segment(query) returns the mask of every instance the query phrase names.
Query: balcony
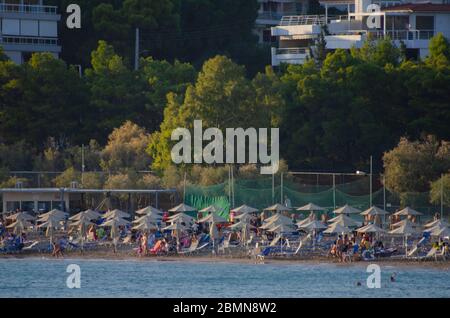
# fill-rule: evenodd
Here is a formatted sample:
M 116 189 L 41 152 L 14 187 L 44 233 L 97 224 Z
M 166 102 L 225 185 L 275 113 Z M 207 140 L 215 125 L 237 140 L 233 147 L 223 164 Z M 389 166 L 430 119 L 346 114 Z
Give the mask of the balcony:
M 282 63 L 293 64 L 303 64 L 311 57 L 310 48 L 298 48 L 272 48 L 272 66 L 278 66 Z
M 265 11 L 261 11 L 263 12 L 258 12 L 258 15 L 256 21 L 257 24 L 261 24 L 278 25 L 283 17 L 283 16 L 290 15 L 294 15 L 298 13 L 296 12 L 283 12 Z
M 0 44 L 4 47 L 5 51 L 17 51 L 40 52 L 50 52 L 59 53 L 61 52 L 61 48 L 58 44 L 57 38 L 39 37 L 13 36 L 0 36 Z
M 33 5 L 10 4 L 0 3 L 0 13 L 8 13 L 31 14 L 41 14 L 56 15 L 57 13 L 57 6 Z

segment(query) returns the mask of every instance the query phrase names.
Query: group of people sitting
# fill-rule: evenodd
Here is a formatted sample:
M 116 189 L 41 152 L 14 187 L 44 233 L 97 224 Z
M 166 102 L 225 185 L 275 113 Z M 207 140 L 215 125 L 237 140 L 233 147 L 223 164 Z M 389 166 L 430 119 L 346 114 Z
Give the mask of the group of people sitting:
M 333 243 L 329 252 L 329 256 L 338 258 L 340 262 L 348 262 L 357 261 L 362 259 L 366 259 L 373 258 L 376 253 L 384 250 L 384 246 L 382 241 L 377 241 L 367 234 L 362 235 L 360 241 L 357 236 L 350 236 L 347 234 L 343 235 L 339 235 L 337 239 Z

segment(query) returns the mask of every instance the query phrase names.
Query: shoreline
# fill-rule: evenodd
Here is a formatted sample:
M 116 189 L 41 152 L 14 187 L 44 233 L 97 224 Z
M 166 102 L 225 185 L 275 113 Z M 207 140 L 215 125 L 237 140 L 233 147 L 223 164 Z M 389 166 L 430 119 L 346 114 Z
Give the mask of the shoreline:
M 159 262 L 211 263 L 209 264 L 220 263 L 224 263 L 248 265 L 330 265 L 342 267 L 366 266 L 370 264 L 376 264 L 382 266 L 429 269 L 433 269 L 450 270 L 450 260 L 442 261 L 427 260 L 427 261 L 404 259 L 379 259 L 371 261 L 362 261 L 347 263 L 341 263 L 334 259 L 322 257 L 308 258 L 266 258 L 263 262 L 255 263 L 255 260 L 248 257 L 238 256 L 229 256 L 219 255 L 215 256 L 209 255 L 183 256 L 172 255 L 170 256 L 149 256 L 141 257 L 134 255 L 128 251 L 120 251 L 116 254 L 111 251 L 97 251 L 93 252 L 87 251 L 82 254 L 78 251 L 74 252 L 68 252 L 64 253 L 64 257 L 56 258 L 48 253 L 40 253 L 36 252 L 32 253 L 1 255 L 0 260 L 25 260 L 29 259 L 52 260 L 80 260 L 87 261 L 91 260 L 100 261 Z

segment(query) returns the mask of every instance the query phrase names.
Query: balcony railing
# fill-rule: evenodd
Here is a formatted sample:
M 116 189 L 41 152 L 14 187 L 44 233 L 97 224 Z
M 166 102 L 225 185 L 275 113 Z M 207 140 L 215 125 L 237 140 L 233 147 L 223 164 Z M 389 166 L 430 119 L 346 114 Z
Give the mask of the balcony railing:
M 434 30 L 387 30 L 386 32 L 380 31 L 369 31 L 368 33 L 373 35 L 377 38 L 381 38 L 388 37 L 393 40 L 428 40 L 432 38 L 435 34 Z
M 56 38 L 40 37 L 32 37 L 12 36 L 1 36 L 0 38 L 0 42 L 1 44 L 5 44 L 16 45 L 14 44 L 23 45 L 37 45 L 50 46 L 54 46 L 58 45 L 58 39 Z
M 347 20 L 349 16 L 336 16 L 314 15 L 300 15 L 288 16 L 286 15 L 281 18 L 280 26 L 284 26 L 307 25 L 324 25 L 329 23 L 332 21 L 338 21 Z
M 310 51 L 310 49 L 308 48 L 277 48 L 275 52 L 277 55 L 292 54 L 302 54 L 309 55 Z
M 57 14 L 57 6 L 33 5 L 9 4 L 4 3 L 0 3 L 0 12 L 13 13 L 39 14 L 53 14 L 51 15 Z
M 296 12 L 281 12 L 266 11 L 258 13 L 258 15 L 257 19 L 276 20 L 280 21 L 281 20 L 283 16 L 294 15 L 298 13 Z

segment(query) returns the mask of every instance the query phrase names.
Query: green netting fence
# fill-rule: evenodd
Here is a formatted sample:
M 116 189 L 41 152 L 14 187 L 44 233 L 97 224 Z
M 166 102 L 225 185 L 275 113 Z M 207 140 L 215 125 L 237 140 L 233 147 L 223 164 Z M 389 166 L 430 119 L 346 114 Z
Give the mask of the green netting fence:
M 221 215 L 226 217 L 230 208 L 246 204 L 261 209 L 265 208 L 275 203 L 284 203 L 285 197 L 289 199 L 293 207 L 300 207 L 311 202 L 327 208 L 331 212 L 334 208 L 348 204 L 362 210 L 369 208 L 370 204 L 370 186 L 367 178 L 355 181 L 333 185 L 313 184 L 303 184 L 287 179 L 282 181 L 264 177 L 253 179 L 236 179 L 233 184 L 234 191 L 230 191 L 231 187 L 229 181 L 211 186 L 201 186 L 189 185 L 186 189 L 186 203 L 200 209 L 214 204 L 222 208 Z M 372 190 L 372 200 L 373 204 L 392 212 L 400 207 L 400 197 L 380 187 Z M 409 193 L 406 198 L 408 205 L 430 215 L 439 211 L 439 207 L 431 205 L 429 201 L 429 193 Z

